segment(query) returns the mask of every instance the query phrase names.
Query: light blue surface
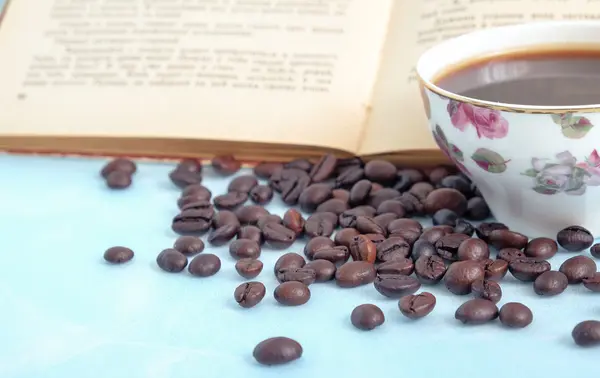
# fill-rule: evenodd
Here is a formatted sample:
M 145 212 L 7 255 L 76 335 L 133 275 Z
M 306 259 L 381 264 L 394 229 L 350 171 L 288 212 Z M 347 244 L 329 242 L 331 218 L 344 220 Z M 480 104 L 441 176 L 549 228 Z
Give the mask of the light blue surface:
M 563 377 L 597 373 L 598 349 L 576 348 L 569 333 L 577 322 L 600 317 L 598 297 L 582 287 L 569 287 L 561 297 L 541 298 L 534 294 L 530 285 L 518 283 L 508 275 L 502 286 L 504 293 L 502 303 L 521 300 L 533 310 L 535 321 L 527 330 L 505 330 L 498 322 L 482 326 L 463 326 L 453 318 L 456 308 L 469 297 L 450 296 L 442 287 L 426 288 L 436 295 L 439 303 L 431 315 L 417 322 L 403 318 L 397 308 L 397 301 L 384 298 L 370 285 L 354 289 L 341 289 L 332 284 L 312 284 L 312 298 L 306 305 L 294 308 L 280 307 L 271 296 L 276 284 L 271 268 L 282 252 L 263 249 L 264 272 L 257 278 L 267 285 L 267 296 L 256 308 L 244 310 L 233 301 L 233 291 L 243 280 L 234 271 L 234 262 L 225 247 L 205 249 L 222 257 L 223 268 L 214 278 L 192 278 L 188 273 L 168 274 L 156 268 L 155 257 L 162 249 L 171 247 L 177 235 L 170 230 L 170 219 L 178 212 L 175 203 L 179 192 L 170 182 L 167 175 L 173 164 L 140 164 L 132 187 L 124 191 L 108 191 L 98 173 L 105 160 L 0 156 L 0 225 L 2 262 L 0 276 L 0 378 L 37 378 L 128 377 L 208 378 L 329 377 L 484 377 L 493 378 L 546 376 Z M 296 339 L 304 346 L 303 358 L 289 365 L 268 368 L 258 365 L 251 356 L 254 346 L 263 339 L 279 335 Z M 383 308 L 387 322 L 372 332 L 354 330 L 348 319 L 353 307 L 363 303 L 373 303 Z M 115 245 L 130 246 L 136 253 L 134 260 L 122 266 L 110 266 L 101 259 L 105 249 Z M 227 180 L 206 173 L 205 183 L 215 194 L 225 191 Z M 550 261 L 555 269 L 571 254 L 562 252 Z M 268 209 L 281 215 L 285 208 L 276 200 Z M 298 241 L 289 251 L 302 252 L 303 245 Z

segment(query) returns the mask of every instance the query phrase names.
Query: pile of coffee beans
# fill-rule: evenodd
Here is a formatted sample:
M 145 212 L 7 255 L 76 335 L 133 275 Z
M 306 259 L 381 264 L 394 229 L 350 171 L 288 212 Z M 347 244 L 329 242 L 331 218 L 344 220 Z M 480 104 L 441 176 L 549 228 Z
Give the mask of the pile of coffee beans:
M 501 223 L 485 221 L 492 215 L 479 191 L 466 176 L 451 167 L 443 166 L 428 170 L 398 168 L 388 161 L 374 160 L 365 163 L 358 158 L 339 159 L 329 153 L 315 162 L 299 159 L 284 163 L 265 162 L 255 166 L 252 174 L 239 175 L 230 181 L 226 193 L 213 193 L 202 184 L 202 166 L 197 160 L 182 160 L 169 175 L 172 182 L 183 190 L 177 202 L 180 211 L 172 220 L 171 229 L 181 235 L 172 247 L 161 251 L 156 260 L 162 270 L 172 273 L 182 272 L 186 267 L 191 275 L 209 278 L 221 269 L 221 260 L 215 254 L 203 253 L 206 244 L 199 238 L 207 233 L 207 244 L 214 246 L 229 245 L 229 253 L 236 260 L 235 269 L 246 281 L 234 289 L 233 298 L 242 308 L 251 308 L 260 304 L 266 293 L 266 285 L 254 279 L 265 269 L 260 259 L 262 249 L 285 250 L 299 239 L 305 240 L 304 256 L 296 253 L 282 253 L 272 270 L 279 284 L 273 291 L 274 298 L 283 306 L 301 306 L 311 300 L 310 285 L 332 281 L 341 289 L 370 285 L 382 296 L 397 300 L 399 312 L 409 319 L 419 319 L 435 311 L 436 297 L 422 287 L 442 284 L 453 295 L 468 296 L 453 314 L 458 322 L 475 325 L 498 320 L 506 328 L 523 328 L 531 324 L 534 318 L 532 311 L 523 303 L 509 302 L 498 308 L 497 304 L 503 296 L 501 283 L 508 272 L 540 296 L 560 295 L 569 284 L 582 285 L 591 291 L 600 292 L 600 274 L 593 259 L 584 255 L 572 256 L 559 267 L 552 267 L 548 260 L 562 248 L 570 252 L 581 252 L 591 248 L 592 257 L 600 257 L 600 245 L 593 245 L 594 236 L 582 226 L 569 226 L 559 232 L 555 239 L 541 238 L 531 239 Z M 253 350 L 257 362 L 270 365 L 284 363 L 300 357 L 303 349 L 296 341 L 281 337 L 263 341 Z M 349 316 L 351 324 L 362 330 L 373 330 L 385 322 L 384 313 L 374 304 L 364 304 L 355 308 Z M 571 335 L 578 345 L 600 344 L 600 321 L 587 321 L 576 326 Z M 240 171 L 241 163 L 232 156 L 217 156 L 212 161 L 213 170 L 224 177 Z M 118 158 L 103 169 L 103 176 L 108 177 L 115 172 L 135 173 L 135 163 Z M 271 214 L 264 208 L 277 194 L 289 208 L 283 215 Z M 120 262 L 132 258 L 125 251 L 108 252 L 105 259 Z M 425 229 L 418 219 L 425 216 L 432 218 L 433 226 Z

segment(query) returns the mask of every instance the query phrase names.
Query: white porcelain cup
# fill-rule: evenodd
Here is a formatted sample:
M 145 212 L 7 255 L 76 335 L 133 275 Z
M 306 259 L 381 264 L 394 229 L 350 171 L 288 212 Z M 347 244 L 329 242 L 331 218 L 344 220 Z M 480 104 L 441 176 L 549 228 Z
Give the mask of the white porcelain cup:
M 474 32 L 443 42 L 424 53 L 418 61 L 417 72 L 421 81 L 421 91 L 431 131 L 439 146 L 478 187 L 496 219 L 514 230 L 532 237 L 555 237 L 559 230 L 572 225 L 583 226 L 600 237 L 600 97 L 596 104 L 577 106 L 531 106 L 483 101 L 449 92 L 437 86 L 433 81 L 439 74 L 450 67 L 475 58 L 505 51 L 579 45 L 597 45 L 600 51 L 600 22 L 577 22 L 543 22 L 500 27 Z

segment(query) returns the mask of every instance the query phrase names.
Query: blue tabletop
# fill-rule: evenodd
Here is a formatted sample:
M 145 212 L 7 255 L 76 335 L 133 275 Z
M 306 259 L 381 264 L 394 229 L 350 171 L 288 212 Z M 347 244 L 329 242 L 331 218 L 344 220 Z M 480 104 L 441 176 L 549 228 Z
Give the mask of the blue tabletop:
M 177 235 L 170 230 L 171 218 L 179 212 L 176 206 L 179 190 L 167 179 L 173 163 L 140 163 L 132 187 L 121 192 L 107 189 L 98 173 L 106 160 L 94 159 L 0 156 L 0 226 L 2 263 L 0 269 L 0 378 L 166 377 L 170 378 L 241 378 L 330 376 L 367 377 L 480 377 L 495 378 L 544 376 L 563 377 L 594 373 L 599 349 L 576 348 L 570 336 L 573 326 L 582 320 L 598 318 L 600 313 L 597 297 L 580 286 L 570 286 L 564 294 L 553 298 L 541 298 L 534 294 L 531 285 L 516 282 L 509 274 L 502 284 L 504 295 L 500 304 L 517 300 L 529 305 L 534 314 L 534 322 L 524 330 L 507 330 L 497 322 L 481 326 L 464 326 L 454 319 L 455 309 L 469 297 L 452 296 L 442 286 L 425 289 L 437 295 L 437 307 L 427 318 L 411 322 L 399 313 L 396 300 L 384 298 L 370 285 L 353 289 L 340 289 L 332 283 L 311 285 L 312 298 L 306 305 L 293 308 L 279 306 L 271 295 L 277 283 L 272 272 L 273 263 L 283 252 L 264 249 L 261 258 L 266 266 L 258 279 L 267 286 L 267 296 L 255 309 L 241 309 L 233 299 L 233 290 L 244 280 L 238 276 L 226 247 L 207 246 L 206 252 L 216 253 L 223 261 L 222 271 L 210 278 L 194 278 L 186 272 L 171 275 L 158 269 L 154 260 L 162 249 L 171 247 Z M 258 342 L 272 336 L 288 336 L 302 343 L 305 353 L 300 360 L 278 367 L 262 367 L 253 360 L 251 351 Z M 380 306 L 386 314 L 386 324 L 369 333 L 352 328 L 349 318 L 353 307 L 367 302 Z M 110 266 L 102 260 L 104 250 L 118 244 L 134 249 L 136 258 L 123 266 Z M 219 178 L 206 169 L 204 184 L 217 194 L 226 190 L 227 179 Z M 550 261 L 555 269 L 571 254 L 562 251 Z M 281 216 L 286 208 L 276 199 L 267 209 Z M 301 253 L 303 245 L 299 240 L 288 250 Z

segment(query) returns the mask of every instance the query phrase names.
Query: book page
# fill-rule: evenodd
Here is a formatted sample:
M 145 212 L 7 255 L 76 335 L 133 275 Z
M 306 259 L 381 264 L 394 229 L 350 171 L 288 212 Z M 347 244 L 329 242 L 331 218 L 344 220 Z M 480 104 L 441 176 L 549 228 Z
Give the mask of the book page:
M 321 0 L 317 1 L 271 0 L 11 0 L 0 30 L 0 135 L 22 135 L 185 138 L 323 146 L 355 152 L 379 64 L 393 0 Z
M 399 2 L 393 12 L 378 79 L 375 87 L 370 117 L 363 142 L 359 150 L 361 154 L 374 154 L 398 151 L 421 150 L 438 150 L 427 127 L 427 122 L 423 109 L 414 67 L 420 55 L 428 48 L 442 41 L 477 29 L 533 21 L 553 20 L 600 19 L 600 0 L 420 0 Z

